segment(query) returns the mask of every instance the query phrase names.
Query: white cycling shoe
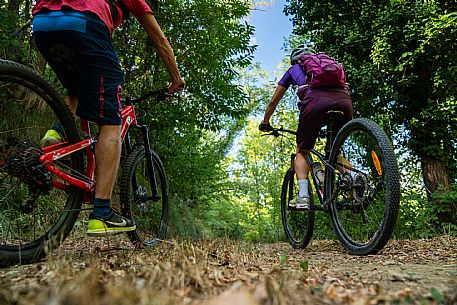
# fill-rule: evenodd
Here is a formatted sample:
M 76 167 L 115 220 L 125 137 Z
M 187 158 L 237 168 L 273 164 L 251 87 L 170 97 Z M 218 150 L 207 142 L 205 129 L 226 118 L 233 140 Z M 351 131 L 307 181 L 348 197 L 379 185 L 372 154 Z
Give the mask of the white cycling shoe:
M 289 208 L 293 208 L 297 210 L 309 210 L 310 208 L 310 198 L 311 197 L 307 196 L 302 197 L 298 196 L 289 202 Z

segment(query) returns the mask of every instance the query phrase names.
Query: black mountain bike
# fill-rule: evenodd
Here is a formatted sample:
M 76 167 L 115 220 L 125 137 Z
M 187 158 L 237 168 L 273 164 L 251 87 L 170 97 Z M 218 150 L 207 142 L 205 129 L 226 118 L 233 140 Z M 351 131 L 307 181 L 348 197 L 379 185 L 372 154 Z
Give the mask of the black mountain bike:
M 71 231 L 84 203 L 91 204 L 95 187 L 95 148 L 97 136 L 91 136 L 91 124 L 80 118 L 82 130 L 86 136 L 82 139 L 74 118 L 67 106 L 48 83 L 32 69 L 11 61 L 0 60 L 0 112 L 2 116 L 0 123 L 0 266 L 31 263 L 38 261 L 63 241 Z M 167 230 L 168 218 L 168 184 L 164 168 L 159 157 L 151 148 L 147 126 L 140 124 L 135 112 L 135 107 L 151 96 L 156 102 L 168 97 L 165 89 L 151 91 L 138 99 L 127 99 L 123 101 L 121 136 L 124 144 L 124 159 L 119 185 L 122 214 L 136 222 L 137 230 L 127 233 L 133 243 L 140 246 L 150 246 L 163 239 Z M 46 131 L 57 121 L 61 121 L 65 135 L 66 141 L 42 148 L 39 141 Z M 134 141 L 130 134 L 133 129 L 139 130 L 138 141 Z
M 309 244 L 313 233 L 316 211 L 329 212 L 334 231 L 342 244 L 350 254 L 361 255 L 374 254 L 383 248 L 387 243 L 393 232 L 397 217 L 399 208 L 400 186 L 397 162 L 391 142 L 380 126 L 371 120 L 364 118 L 355 118 L 344 125 L 335 137 L 332 132 L 332 125 L 336 117 L 344 114 L 339 111 L 329 111 L 326 115 L 326 123 L 321 131 L 326 137 L 325 155 L 312 148 L 307 158 L 314 187 L 319 203 L 315 204 L 313 199 L 311 183 L 309 185 L 309 192 L 311 201 L 309 210 L 299 210 L 289 206 L 289 202 L 298 195 L 298 187 L 294 167 L 295 153 L 291 154 L 290 167 L 285 174 L 282 186 L 281 199 L 281 207 L 282 221 L 285 234 L 290 244 L 295 248 L 304 248 Z M 278 128 L 267 134 L 277 137 L 286 133 L 296 135 L 295 131 Z M 314 168 L 322 168 L 321 163 L 325 169 L 325 177 L 321 182 Z

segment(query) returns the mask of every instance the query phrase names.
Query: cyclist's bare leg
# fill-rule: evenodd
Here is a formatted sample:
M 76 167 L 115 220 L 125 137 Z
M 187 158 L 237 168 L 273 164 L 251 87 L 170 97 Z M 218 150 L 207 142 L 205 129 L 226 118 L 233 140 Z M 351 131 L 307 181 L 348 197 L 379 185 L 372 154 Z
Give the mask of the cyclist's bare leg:
M 136 229 L 134 222 L 124 217 L 110 208 L 111 204 L 110 200 L 119 165 L 121 150 L 121 137 L 120 135 L 121 125 L 99 125 L 99 135 L 95 150 L 96 160 L 96 183 L 95 190 L 94 209 L 89 218 L 87 233 L 90 236 L 102 236 L 132 231 Z
M 295 165 L 295 170 L 297 178 L 297 183 L 299 187 L 299 191 L 296 198 L 289 202 L 289 207 L 294 207 L 297 209 L 309 209 L 309 202 L 310 202 L 308 189 L 309 183 L 308 179 L 309 169 L 308 163 L 306 157 L 309 152 L 304 150 L 300 150 L 298 146 L 296 152 Z
M 114 185 L 118 170 L 121 152 L 121 138 L 120 134 L 121 126 L 115 125 L 101 125 L 95 151 L 96 159 L 96 185 L 95 198 L 106 199 L 110 199 Z
M 118 169 L 121 152 L 121 141 L 120 132 L 121 126 L 115 125 L 101 125 L 95 152 L 96 156 L 96 177 L 97 177 L 95 198 L 106 199 L 110 199 Z M 78 103 L 78 98 L 71 96 L 66 96 L 65 101 L 75 116 Z
M 295 164 L 295 170 L 297 178 L 297 180 L 308 179 L 309 170 L 309 166 L 308 162 L 306 158 L 309 152 L 309 151 L 302 150 L 297 147 L 296 153 Z

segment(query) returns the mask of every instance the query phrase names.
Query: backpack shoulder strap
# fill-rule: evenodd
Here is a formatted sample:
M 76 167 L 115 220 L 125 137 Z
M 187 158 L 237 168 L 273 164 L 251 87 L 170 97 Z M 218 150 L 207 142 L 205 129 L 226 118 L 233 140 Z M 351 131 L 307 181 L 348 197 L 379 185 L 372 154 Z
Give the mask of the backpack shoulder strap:
M 125 4 L 122 0 L 115 0 L 117 4 L 121 9 L 123 13 L 124 20 L 128 19 L 129 17 L 130 12 L 126 5 Z
M 110 8 L 110 11 L 114 22 L 120 17 L 117 10 L 117 7 L 121 8 L 122 12 L 123 19 L 125 20 L 129 18 L 129 13 L 130 13 L 127 7 L 123 2 L 122 0 L 106 0 Z

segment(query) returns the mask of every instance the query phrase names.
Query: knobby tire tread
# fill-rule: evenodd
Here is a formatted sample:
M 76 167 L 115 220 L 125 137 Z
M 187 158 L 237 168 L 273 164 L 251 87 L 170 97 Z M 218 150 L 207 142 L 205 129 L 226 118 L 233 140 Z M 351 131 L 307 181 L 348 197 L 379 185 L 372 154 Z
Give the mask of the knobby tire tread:
M 281 193 L 281 216 L 284 232 L 289 243 L 293 248 L 298 249 L 302 249 L 307 247 L 310 242 L 312 238 L 314 228 L 315 212 L 311 210 L 303 213 L 307 213 L 308 218 L 306 232 L 304 237 L 303 235 L 303 239 L 298 242 L 294 240 L 290 234 L 290 230 L 288 227 L 288 223 L 286 220 L 287 215 L 288 203 L 290 199 L 289 189 L 290 185 L 294 183 L 294 174 L 291 175 L 291 170 L 289 169 L 284 176 Z M 311 187 L 309 185 L 309 193 L 312 197 Z M 290 179 L 292 175 L 292 180 Z
M 350 254 L 359 255 L 365 255 L 374 254 L 380 251 L 388 242 L 394 230 L 399 210 L 400 190 L 398 167 L 393 145 L 386 134 L 379 125 L 370 119 L 362 118 L 356 118 L 344 125 L 337 135 L 333 144 L 329 160 L 331 164 L 336 164 L 336 159 L 340 146 L 349 135 L 354 131 L 361 130 L 365 131 L 377 140 L 383 154 L 387 175 L 386 187 L 387 193 L 386 206 L 384 210 L 384 217 L 380 228 L 376 237 L 367 244 L 362 246 L 357 245 L 346 239 L 338 225 L 336 207 L 332 204 L 330 209 L 332 222 L 334 230 L 340 241 Z M 333 192 L 333 184 L 327 180 L 326 189 L 330 191 L 327 197 Z
M 141 160 L 141 159 L 146 157 L 145 153 L 145 149 L 143 146 L 139 146 L 130 154 L 126 158 L 123 169 L 123 173 L 120 179 L 120 194 L 121 208 L 124 215 L 129 218 L 132 219 L 131 203 L 133 202 L 133 198 L 131 198 L 132 180 L 136 167 Z M 161 209 L 163 209 L 162 218 L 163 225 L 154 240 L 150 242 L 145 242 L 136 231 L 130 232 L 127 233 L 130 240 L 135 246 L 139 247 L 150 246 L 163 239 L 166 234 L 168 226 L 169 211 L 168 190 L 168 183 L 164 167 L 159 157 L 155 152 L 151 151 L 151 155 L 153 160 L 153 166 L 156 168 L 159 175 L 158 179 L 161 179 L 161 185 L 166 197 Z

